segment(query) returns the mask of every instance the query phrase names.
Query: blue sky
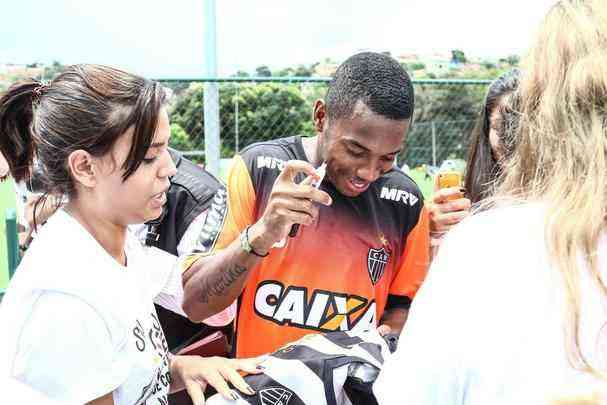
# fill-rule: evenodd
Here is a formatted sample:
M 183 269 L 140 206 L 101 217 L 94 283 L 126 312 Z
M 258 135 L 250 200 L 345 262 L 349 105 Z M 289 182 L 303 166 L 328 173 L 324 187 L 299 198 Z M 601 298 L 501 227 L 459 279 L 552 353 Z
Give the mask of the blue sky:
M 217 0 L 217 42 L 218 74 L 227 76 L 239 69 L 251 71 L 257 66 L 264 64 L 277 68 L 318 61 L 328 57 L 340 60 L 361 49 L 424 53 L 443 52 L 456 48 L 463 49 L 469 55 L 496 57 L 525 51 L 538 24 L 554 0 L 377 0 L 373 1 L 351 0 Z M 37 0 L 21 0 L 2 5 L 3 17 L 0 26 L 0 62 L 29 63 L 36 61 L 49 62 L 56 59 L 64 63 L 101 63 L 117 66 L 151 77 L 198 77 L 203 75 L 203 0 L 175 0 L 171 2 L 156 0 Z

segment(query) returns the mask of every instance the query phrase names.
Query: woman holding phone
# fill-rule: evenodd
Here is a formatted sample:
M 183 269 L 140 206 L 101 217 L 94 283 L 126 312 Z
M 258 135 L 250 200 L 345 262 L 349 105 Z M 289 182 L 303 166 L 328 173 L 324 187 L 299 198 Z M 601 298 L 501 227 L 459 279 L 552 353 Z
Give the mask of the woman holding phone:
M 519 83 L 520 72 L 517 68 L 507 72 L 491 83 L 487 92 L 482 110 L 472 133 L 472 139 L 469 149 L 463 189 L 461 179 L 450 184 L 441 184 L 441 173 L 437 176 L 435 192 L 429 205 L 430 227 L 433 246 L 439 246 L 442 235 L 469 215 L 471 206 L 490 196 L 496 179 L 501 171 L 503 163 L 512 147 L 511 135 L 515 130 L 517 115 L 515 108 L 516 99 L 514 95 Z M 445 176 L 445 180 L 452 180 Z

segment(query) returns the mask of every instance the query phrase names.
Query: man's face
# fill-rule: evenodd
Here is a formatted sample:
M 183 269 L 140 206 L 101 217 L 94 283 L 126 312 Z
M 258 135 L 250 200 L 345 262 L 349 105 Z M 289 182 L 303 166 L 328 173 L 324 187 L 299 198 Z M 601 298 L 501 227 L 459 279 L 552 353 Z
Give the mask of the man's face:
M 402 120 L 393 120 L 372 112 L 364 103 L 359 101 L 355 106 L 352 116 L 329 122 L 324 113 L 324 104 L 315 106 L 315 118 L 319 129 L 319 118 L 325 121 L 320 123 L 323 129 L 319 136 L 319 157 L 327 163 L 327 177 L 340 193 L 349 197 L 355 197 L 366 191 L 370 184 L 393 167 L 395 158 L 401 150 L 410 123 L 410 119 Z

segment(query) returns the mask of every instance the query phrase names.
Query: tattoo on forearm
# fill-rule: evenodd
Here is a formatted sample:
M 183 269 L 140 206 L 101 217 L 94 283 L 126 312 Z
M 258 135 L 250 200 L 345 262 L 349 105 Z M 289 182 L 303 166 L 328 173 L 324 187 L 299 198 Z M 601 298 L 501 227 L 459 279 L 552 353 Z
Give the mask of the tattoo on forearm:
M 202 283 L 202 291 L 200 297 L 200 302 L 204 303 L 208 303 L 211 296 L 223 296 L 231 285 L 243 274 L 248 270 L 246 268 L 236 264 L 234 264 L 222 273 L 213 275 L 205 279 Z

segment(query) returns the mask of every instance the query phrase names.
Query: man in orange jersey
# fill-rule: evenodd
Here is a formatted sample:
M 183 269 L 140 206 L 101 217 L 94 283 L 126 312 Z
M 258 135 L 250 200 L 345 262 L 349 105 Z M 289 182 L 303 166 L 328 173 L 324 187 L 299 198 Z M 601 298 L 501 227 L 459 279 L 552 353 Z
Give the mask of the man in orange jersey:
M 185 292 L 184 309 L 193 320 L 201 320 L 223 309 L 238 299 L 235 347 L 235 356 L 244 357 L 270 352 L 309 333 L 343 330 L 363 330 L 377 326 L 381 333 L 400 332 L 406 320 L 410 303 L 425 276 L 429 259 L 428 224 L 420 191 L 414 182 L 394 165 L 395 158 L 400 152 L 413 115 L 414 103 L 413 89 L 409 76 L 396 61 L 385 55 L 367 52 L 352 56 L 339 67 L 329 87 L 325 101 L 319 100 L 314 105 L 315 137 L 295 136 L 251 145 L 234 158 L 222 204 L 215 204 L 207 218 L 214 223 L 199 246 L 200 252 L 186 259 L 183 279 Z M 326 176 L 318 188 L 312 184 L 319 179 L 316 169 L 326 162 Z

